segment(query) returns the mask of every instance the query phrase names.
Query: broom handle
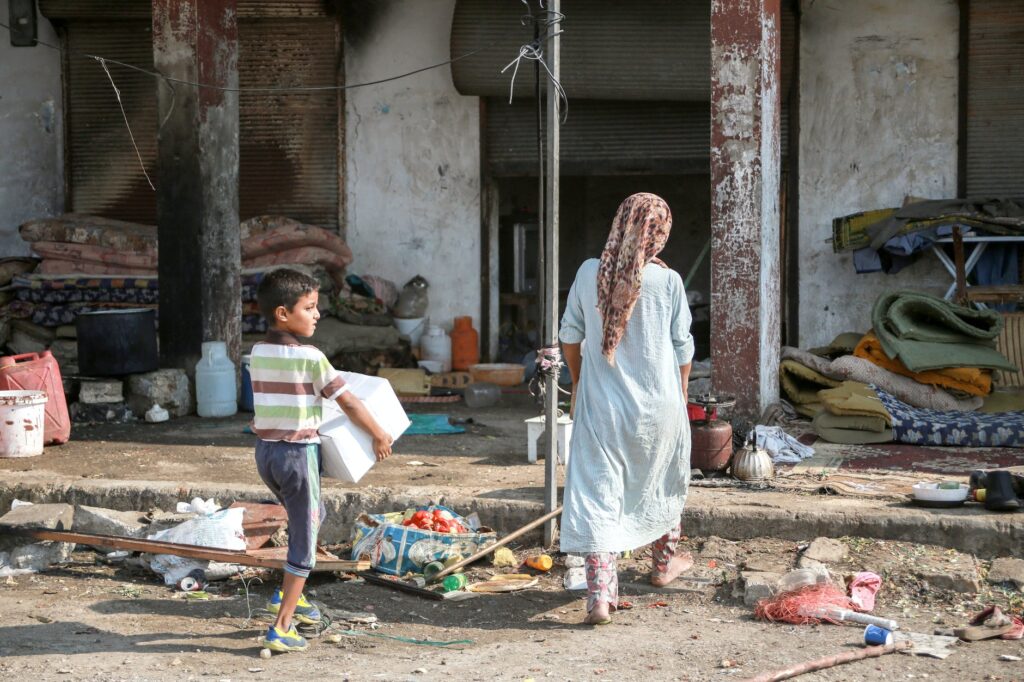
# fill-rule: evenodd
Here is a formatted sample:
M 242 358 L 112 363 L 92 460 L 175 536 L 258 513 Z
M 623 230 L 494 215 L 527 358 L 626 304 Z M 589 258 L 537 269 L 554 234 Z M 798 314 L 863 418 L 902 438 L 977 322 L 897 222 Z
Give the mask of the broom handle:
M 561 513 L 563 507 L 559 505 L 556 509 L 514 531 L 495 543 L 484 548 L 467 558 L 460 561 L 438 573 L 428 580 L 429 583 L 437 582 L 449 575 L 471 563 L 492 553 L 497 549 L 548 521 Z
M 880 656 L 913 647 L 911 641 L 901 641 L 890 645 L 880 646 L 873 646 L 862 649 L 825 657 L 792 666 L 772 672 L 762 674 L 742 682 L 778 682 L 811 672 L 851 662 Z

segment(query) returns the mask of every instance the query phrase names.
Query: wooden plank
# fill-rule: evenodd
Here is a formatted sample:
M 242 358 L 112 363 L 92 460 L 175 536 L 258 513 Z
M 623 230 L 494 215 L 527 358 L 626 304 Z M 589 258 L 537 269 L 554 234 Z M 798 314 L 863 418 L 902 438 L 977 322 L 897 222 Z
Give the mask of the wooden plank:
M 244 551 L 219 549 L 199 546 L 105 535 L 48 530 L 44 529 L 27 529 L 3 527 L 4 534 L 49 541 L 65 542 L 110 548 L 111 549 L 173 555 L 197 559 L 283 570 L 285 560 L 252 555 Z M 371 565 L 369 561 L 357 561 L 334 559 L 318 560 L 313 572 L 354 571 L 370 570 Z

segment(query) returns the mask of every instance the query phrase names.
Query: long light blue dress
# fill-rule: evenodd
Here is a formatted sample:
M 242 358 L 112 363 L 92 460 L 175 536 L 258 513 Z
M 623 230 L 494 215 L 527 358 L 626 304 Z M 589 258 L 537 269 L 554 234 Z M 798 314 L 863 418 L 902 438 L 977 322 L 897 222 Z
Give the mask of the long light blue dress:
M 558 336 L 563 343 L 584 343 L 560 530 L 562 552 L 623 552 L 656 540 L 678 523 L 686 499 L 690 469 L 690 430 L 678 367 L 692 361 L 694 346 L 690 330 L 691 318 L 682 280 L 677 272 L 651 263 L 644 268 L 641 292 L 616 353 L 613 367 L 601 353 L 602 324 L 597 305 L 598 258 L 583 262 L 571 289 Z

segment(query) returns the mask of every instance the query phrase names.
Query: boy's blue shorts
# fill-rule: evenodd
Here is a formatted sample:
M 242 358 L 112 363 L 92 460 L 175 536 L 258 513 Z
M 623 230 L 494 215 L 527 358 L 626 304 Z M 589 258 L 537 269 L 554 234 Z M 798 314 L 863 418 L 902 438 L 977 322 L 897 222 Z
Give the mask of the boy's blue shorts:
M 293 443 L 281 441 L 266 441 L 259 439 L 256 446 L 255 457 L 259 475 L 285 508 L 288 516 L 288 548 L 285 571 L 301 577 L 307 577 L 315 564 L 316 544 L 318 532 L 326 513 L 321 497 L 320 478 L 322 466 L 319 443 Z

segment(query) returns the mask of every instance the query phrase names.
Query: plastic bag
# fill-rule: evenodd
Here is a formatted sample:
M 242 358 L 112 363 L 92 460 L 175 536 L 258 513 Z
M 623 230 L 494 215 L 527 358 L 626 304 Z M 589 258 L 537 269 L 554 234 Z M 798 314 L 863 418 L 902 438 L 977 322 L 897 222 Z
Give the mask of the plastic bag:
M 426 279 L 418 275 L 408 281 L 404 286 L 393 309 L 394 317 L 412 319 L 425 317 L 429 302 L 427 292 L 429 285 Z
M 246 544 L 242 524 L 245 510 L 241 507 L 222 510 L 205 516 L 200 516 L 149 536 L 148 539 L 181 544 L 194 545 L 229 550 L 246 550 Z M 207 571 L 207 579 L 214 579 L 210 574 L 211 566 L 209 562 L 170 555 L 154 555 L 150 562 L 150 566 L 153 571 L 164 576 L 165 585 L 173 585 L 197 568 Z M 231 566 L 229 574 L 237 570 L 232 564 L 222 564 L 222 566 Z

